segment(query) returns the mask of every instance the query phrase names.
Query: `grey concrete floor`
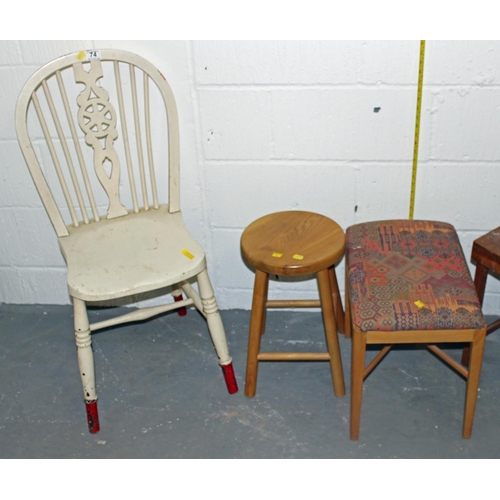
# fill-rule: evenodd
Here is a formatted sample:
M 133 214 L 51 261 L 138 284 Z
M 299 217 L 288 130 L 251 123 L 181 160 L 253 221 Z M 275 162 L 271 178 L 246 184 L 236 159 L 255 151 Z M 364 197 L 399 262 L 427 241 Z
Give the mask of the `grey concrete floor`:
M 334 397 L 328 362 L 260 362 L 256 398 L 247 398 L 243 395 L 248 331 L 250 312 L 241 310 L 221 311 L 240 389 L 234 396 L 227 393 L 204 319 L 192 308 L 184 318 L 171 313 L 143 322 L 114 327 L 93 335 L 101 430 L 97 435 L 88 434 L 73 337 L 72 307 L 66 306 L 17 306 L 3 304 L 0 310 L 0 458 L 403 458 L 500 458 L 500 331 L 490 335 L 487 340 L 473 433 L 469 441 L 461 438 L 465 388 L 464 380 L 423 347 L 394 348 L 365 381 L 360 440 L 349 441 L 350 340 L 340 339 L 347 393 L 342 399 Z M 314 312 L 273 311 L 268 313 L 268 328 L 261 344 L 265 350 L 325 350 L 321 314 Z M 94 309 L 89 312 L 92 322 L 117 314 L 117 309 Z M 460 355 L 459 345 L 446 349 L 458 359 Z

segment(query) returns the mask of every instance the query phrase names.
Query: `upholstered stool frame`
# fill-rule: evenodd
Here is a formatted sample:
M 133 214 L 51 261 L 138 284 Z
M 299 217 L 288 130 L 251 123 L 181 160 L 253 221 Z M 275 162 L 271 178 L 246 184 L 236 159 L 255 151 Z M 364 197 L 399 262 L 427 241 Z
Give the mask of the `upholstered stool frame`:
M 463 428 L 463 438 L 470 438 L 472 430 L 483 355 L 486 331 L 486 325 L 480 328 L 464 329 L 387 330 L 364 330 L 356 326 L 353 318 L 354 310 L 351 302 L 352 288 L 352 281 L 349 277 L 350 272 L 349 261 L 349 246 L 346 257 L 346 277 L 345 334 L 347 338 L 352 337 L 351 394 L 351 408 L 350 439 L 355 440 L 359 439 L 363 381 L 382 360 L 394 344 L 424 344 L 434 353 L 454 369 L 467 380 Z M 467 369 L 435 345 L 443 343 L 456 343 L 463 342 L 469 343 L 471 351 Z M 371 344 L 385 345 L 369 364 L 365 367 L 366 347 Z M 466 266 L 462 253 L 463 264 L 464 270 Z M 394 221 L 387 221 L 389 224 Z

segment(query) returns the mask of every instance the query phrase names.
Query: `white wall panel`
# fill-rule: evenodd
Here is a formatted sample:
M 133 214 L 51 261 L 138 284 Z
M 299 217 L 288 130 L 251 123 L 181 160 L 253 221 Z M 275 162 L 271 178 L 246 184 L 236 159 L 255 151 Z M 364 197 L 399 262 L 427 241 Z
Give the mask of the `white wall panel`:
M 418 57 L 419 41 L 375 42 L 363 41 L 200 41 L 194 43 L 194 59 L 197 84 L 313 84 L 353 84 L 361 82 L 370 83 L 414 83 L 417 70 L 411 59 Z
M 27 304 L 70 304 L 70 297 L 67 290 L 66 279 L 66 268 L 48 268 L 26 267 L 22 268 L 6 267 L 0 267 L 0 303 Z
M 207 169 L 207 190 L 210 202 L 210 219 L 213 227 L 243 228 L 258 218 L 273 212 L 288 210 L 300 210 L 317 212 L 334 219 L 343 227 L 352 223 L 355 204 L 355 169 L 350 167 L 319 164 L 276 164 L 214 165 L 210 164 Z
M 359 88 L 324 90 L 311 89 L 298 91 L 273 91 L 272 98 L 273 133 L 274 146 L 273 157 L 287 159 L 380 160 L 399 161 L 412 158 L 413 148 L 415 105 L 415 91 L 411 89 L 370 88 L 360 90 Z M 374 108 L 380 108 L 378 112 Z
M 24 161 L 21 150 L 17 141 L 0 141 L 0 207 L 24 206 L 25 207 L 43 207 L 33 182 L 27 166 Z
M 38 67 L 58 57 L 74 52 L 78 52 L 82 50 L 87 50 L 96 48 L 93 41 L 87 40 L 46 40 L 42 41 L 30 40 L 25 40 L 20 42 L 23 62 L 24 64 Z
M 64 260 L 58 246 L 57 239 L 50 222 L 43 207 L 34 209 L 26 208 L 20 209 L 4 208 L 0 210 L 0 229 L 2 237 L 0 239 L 0 266 L 6 266 L 10 265 L 31 267 L 36 266 L 64 266 Z
M 0 67 L 0 84 L 1 88 L 0 109 L 0 141 L 7 140 L 17 140 L 14 118 L 16 104 L 21 89 L 34 72 L 36 68 L 29 68 L 22 66 L 16 67 L 8 66 Z
M 0 53 L 0 65 L 19 65 L 23 63 L 20 44 L 19 41 L 13 40 L 3 40 L 2 43 Z
M 236 159 L 246 160 L 269 159 L 270 155 L 270 127 L 269 94 L 266 92 L 223 90 L 215 91 L 199 91 L 199 101 L 201 121 L 201 139 L 205 158 L 225 160 Z
M 392 219 L 401 219 L 408 218 L 409 210 L 409 200 L 411 185 L 411 177 L 412 167 L 410 162 L 403 164 L 379 164 L 364 163 L 356 168 L 355 183 L 355 210 L 353 223 L 367 222 L 371 220 Z
M 427 165 L 421 165 L 418 170 L 415 210 L 415 218 L 424 219 L 440 220 L 451 223 L 459 230 L 488 231 L 500 225 L 499 211 L 500 205 L 500 195 L 497 188 L 500 184 L 500 166 L 496 164 L 471 164 L 441 165 L 437 164 Z
M 500 67 L 498 63 L 500 56 L 500 46 L 498 41 L 474 40 L 466 41 L 427 41 L 426 55 L 425 84 L 464 85 L 478 85 L 500 84 Z
M 500 87 L 459 86 L 461 87 L 446 87 L 433 90 L 432 112 L 433 116 L 432 139 L 432 155 L 433 159 L 474 162 L 481 161 L 500 161 Z

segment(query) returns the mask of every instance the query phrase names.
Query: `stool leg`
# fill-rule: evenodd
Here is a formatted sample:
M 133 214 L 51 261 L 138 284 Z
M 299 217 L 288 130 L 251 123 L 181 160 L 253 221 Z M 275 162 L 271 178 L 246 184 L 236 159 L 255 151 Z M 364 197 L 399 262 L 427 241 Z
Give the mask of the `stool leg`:
M 256 269 L 253 297 L 248 345 L 246 374 L 245 389 L 245 396 L 250 397 L 255 396 L 257 379 L 258 365 L 258 361 L 257 357 L 260 349 L 260 342 L 262 330 L 263 315 L 266 307 L 268 283 L 268 274 Z
M 339 289 L 338 283 L 335 270 L 335 266 L 332 266 L 329 270 L 332 298 L 333 296 L 333 302 L 336 321 L 337 329 L 338 333 L 345 333 L 345 317 L 340 294 Z
M 262 321 L 261 334 L 262 336 L 265 332 L 266 327 L 267 311 L 266 305 L 264 303 L 264 308 L 262 314 Z M 268 292 L 269 279 L 266 280 L 266 281 L 264 293 L 266 302 L 267 302 Z
M 471 349 L 468 373 L 466 396 L 465 410 L 463 428 L 463 438 L 470 438 L 472 430 L 474 416 L 478 389 L 484 349 L 486 333 L 486 329 L 474 332 L 474 338 L 471 344 Z
M 351 410 L 350 433 L 350 440 L 358 440 L 359 436 L 361 408 L 364 373 L 365 356 L 366 350 L 366 334 L 355 330 L 353 331 L 352 350 L 351 383 Z
M 488 268 L 478 263 L 476 267 L 474 279 L 474 283 L 475 287 L 481 306 L 483 303 L 486 283 L 488 272 Z M 463 366 L 468 366 L 469 362 L 470 346 L 466 345 L 463 350 L 461 362 Z
M 330 357 L 330 364 L 334 389 L 334 393 L 337 397 L 341 397 L 345 395 L 345 388 L 339 342 L 336 327 L 336 323 L 331 292 L 330 276 L 328 268 L 317 273 L 319 289 L 327 346 Z

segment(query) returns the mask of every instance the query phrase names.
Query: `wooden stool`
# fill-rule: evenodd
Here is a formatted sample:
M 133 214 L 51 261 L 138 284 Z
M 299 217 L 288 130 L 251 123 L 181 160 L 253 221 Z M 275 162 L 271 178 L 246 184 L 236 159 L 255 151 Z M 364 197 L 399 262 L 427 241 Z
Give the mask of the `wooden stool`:
M 319 214 L 300 211 L 289 211 L 271 214 L 258 219 L 246 228 L 241 239 L 241 248 L 243 259 L 256 269 L 249 337 L 245 391 L 246 396 L 253 397 L 256 392 L 258 361 L 328 360 L 330 363 L 335 396 L 342 397 L 345 392 L 342 364 L 337 331 L 344 331 L 344 316 L 334 266 L 343 256 L 345 245 L 345 235 L 340 226 L 332 220 Z M 328 352 L 260 352 L 260 339 L 265 330 L 266 312 L 267 307 L 274 308 L 321 307 L 323 318 Z M 318 281 L 320 300 L 267 300 L 269 274 L 280 276 L 302 276 L 316 273 Z
M 351 393 L 351 439 L 356 440 L 359 434 L 363 380 L 379 363 L 394 344 L 409 343 L 424 343 L 429 349 L 467 379 L 463 432 L 464 439 L 471 437 L 486 331 L 486 325 L 475 289 L 455 230 L 451 225 L 439 222 L 406 220 L 390 220 L 364 223 L 349 227 L 346 232 L 346 337 L 353 333 Z M 467 370 L 435 345 L 436 343 L 470 342 L 471 356 Z M 365 369 L 366 344 L 384 344 L 386 345 Z
M 474 283 L 478 296 L 480 302 L 482 307 L 486 283 L 488 273 L 493 272 L 500 276 L 500 226 L 477 239 L 473 243 L 471 260 L 476 263 L 476 269 L 474 279 Z M 487 326 L 487 334 L 488 334 L 500 328 L 500 318 Z M 467 366 L 469 359 L 469 353 L 470 349 L 467 345 L 464 349 L 462 357 L 462 365 Z

